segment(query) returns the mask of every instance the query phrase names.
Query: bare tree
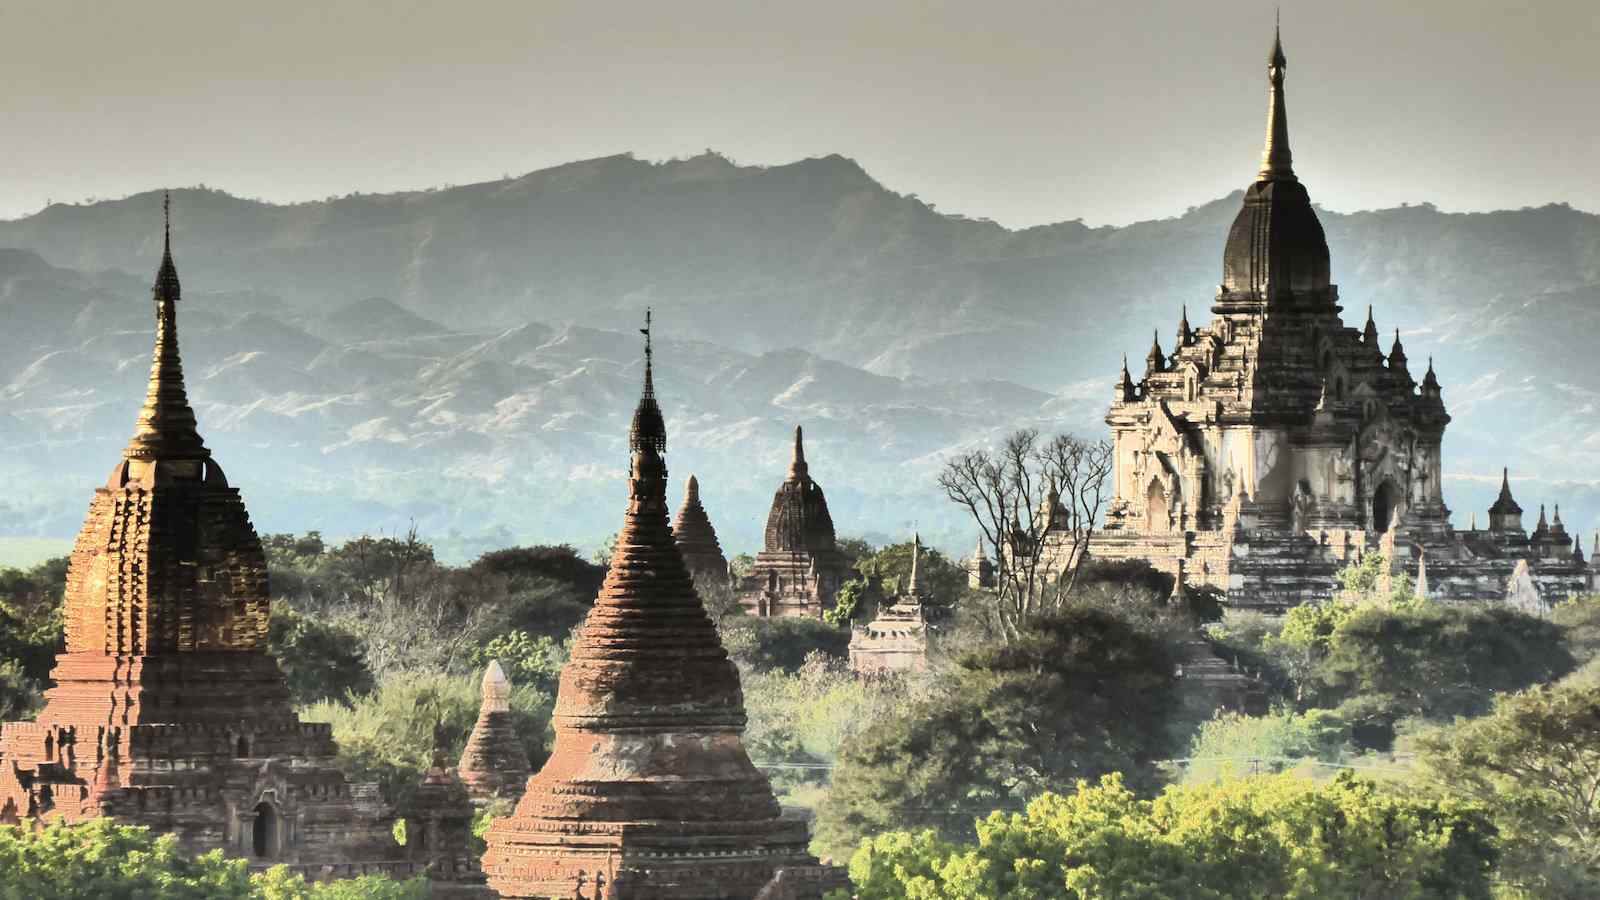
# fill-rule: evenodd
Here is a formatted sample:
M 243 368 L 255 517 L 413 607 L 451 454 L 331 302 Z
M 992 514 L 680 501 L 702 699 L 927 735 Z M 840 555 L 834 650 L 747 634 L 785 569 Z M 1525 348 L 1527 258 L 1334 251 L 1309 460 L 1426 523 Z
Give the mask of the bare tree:
M 991 623 L 1007 639 L 1032 617 L 1058 609 L 1073 587 L 1084 562 L 1089 537 L 1106 502 L 1107 481 L 1113 465 L 1113 445 L 1108 441 L 1089 442 L 1063 433 L 1043 442 L 1037 429 L 1022 429 L 1007 436 L 997 449 L 975 449 L 948 461 L 938 480 L 950 500 L 968 510 L 995 565 L 995 584 L 992 592 Z

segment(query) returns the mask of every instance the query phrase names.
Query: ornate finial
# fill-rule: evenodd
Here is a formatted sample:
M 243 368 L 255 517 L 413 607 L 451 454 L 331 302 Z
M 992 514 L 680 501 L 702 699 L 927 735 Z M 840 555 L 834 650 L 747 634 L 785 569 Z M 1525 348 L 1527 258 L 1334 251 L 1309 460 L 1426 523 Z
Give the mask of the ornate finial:
M 1433 359 L 1430 355 L 1428 362 L 1428 367 L 1423 380 L 1423 386 L 1425 393 L 1436 397 L 1440 392 L 1440 386 L 1434 370 Z
M 1548 531 L 1548 525 L 1546 515 L 1546 508 L 1544 504 L 1541 504 L 1539 518 L 1536 527 L 1536 532 L 1543 532 Z
M 194 414 L 187 398 L 177 337 L 176 302 L 181 298 L 181 286 L 171 252 L 170 229 L 170 193 L 163 198 L 164 232 L 163 254 L 152 289 L 156 308 L 157 330 L 146 400 L 137 420 L 134 435 L 124 453 L 125 458 L 145 460 L 168 459 L 202 459 L 210 456 L 198 433 Z
M 1182 307 L 1180 323 L 1178 334 L 1178 348 L 1181 349 L 1193 342 L 1193 332 L 1187 317 L 1187 312 L 1186 303 Z
M 646 326 L 639 331 L 645 338 L 645 368 L 642 394 L 634 414 L 630 431 L 630 449 L 635 452 L 649 448 L 659 455 L 666 451 L 666 435 L 663 416 L 654 394 L 653 377 L 652 314 L 648 307 L 646 313 Z
M 789 473 L 791 478 L 804 478 L 808 472 L 808 466 L 804 456 L 803 441 L 803 430 L 802 426 L 797 425 L 795 429 L 792 458 Z
M 1275 26 L 1275 38 L 1269 62 L 1269 115 L 1261 168 L 1257 181 L 1297 181 L 1292 169 L 1292 155 L 1290 151 L 1284 89 L 1286 61 L 1281 42 L 1281 29 Z
M 697 477 L 691 473 L 686 482 L 685 497 L 685 503 L 691 505 L 699 503 L 699 491 Z
M 1369 346 L 1374 348 L 1378 347 L 1379 337 L 1373 314 L 1373 307 L 1369 304 L 1363 335 L 1363 342 Z
M 1560 508 L 1558 503 L 1554 505 L 1552 525 L 1555 528 L 1559 529 L 1563 527 L 1563 525 L 1560 514 Z
M 910 596 L 916 596 L 920 593 L 919 576 L 921 546 L 920 541 L 920 534 L 914 531 L 911 566 L 906 592 Z
M 1400 330 L 1396 327 L 1395 332 L 1394 341 L 1389 356 L 1389 364 L 1392 369 L 1403 369 L 1406 364 L 1406 357 L 1400 336 Z

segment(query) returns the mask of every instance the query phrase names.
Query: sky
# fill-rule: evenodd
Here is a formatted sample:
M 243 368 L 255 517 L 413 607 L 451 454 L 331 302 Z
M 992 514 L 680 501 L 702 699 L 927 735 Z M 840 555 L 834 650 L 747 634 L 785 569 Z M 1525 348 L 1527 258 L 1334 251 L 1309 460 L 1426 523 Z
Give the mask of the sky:
M 0 18 L 0 218 L 31 214 L 49 202 L 81 202 L 161 187 L 203 185 L 278 202 L 486 181 L 580 159 L 631 151 L 646 160 L 685 157 L 712 148 L 744 164 L 779 164 L 836 152 L 855 159 L 887 187 L 955 212 L 1017 227 L 1080 218 L 1096 226 L 1175 215 L 1247 184 L 1258 166 L 1266 108 L 1265 67 L 1275 6 L 1254 0 L 914 2 L 910 0 L 679 0 L 458 0 L 446 3 L 316 0 L 103 3 L 97 0 L 5 0 Z M 1320 204 L 1342 212 L 1426 201 L 1452 212 L 1560 203 L 1600 211 L 1600 4 L 1592 0 L 1340 0 L 1288 0 L 1282 6 L 1290 128 L 1297 172 Z

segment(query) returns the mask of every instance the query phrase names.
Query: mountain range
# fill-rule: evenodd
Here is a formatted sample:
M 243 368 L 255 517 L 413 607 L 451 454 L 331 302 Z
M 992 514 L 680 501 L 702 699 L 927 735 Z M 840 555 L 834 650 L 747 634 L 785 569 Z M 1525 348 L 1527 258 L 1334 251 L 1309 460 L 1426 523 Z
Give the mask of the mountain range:
M 275 205 L 198 187 L 172 191 L 173 246 L 186 293 L 179 312 L 185 368 L 203 432 L 264 531 L 397 532 L 413 524 L 453 559 L 510 543 L 565 542 L 592 549 L 614 528 L 622 507 L 626 424 L 640 385 L 642 312 L 654 309 L 658 340 L 656 384 L 667 416 L 673 478 L 694 474 L 728 551 L 756 550 L 770 497 L 785 472 L 793 426 L 805 425 L 808 457 L 842 534 L 899 540 L 912 529 L 959 554 L 974 537 L 934 482 L 942 457 L 1024 425 L 1095 436 L 1123 353 L 1140 369 L 1154 329 L 1169 350 L 1183 305 L 1196 323 L 1206 318 L 1238 193 L 1157 221 L 1095 228 L 1076 221 L 1019 230 L 940 212 L 924 200 L 890 190 L 840 155 L 763 168 L 710 154 L 658 163 L 617 155 L 470 186 Z M 1381 329 L 1398 329 L 1417 368 L 1432 357 L 1454 420 L 1445 437 L 1446 495 L 1461 525 L 1491 500 L 1503 464 L 1524 507 L 1557 502 L 1571 531 L 1600 526 L 1600 492 L 1588 453 L 1600 440 L 1600 373 L 1590 348 L 1600 331 L 1600 217 L 1561 205 L 1468 215 L 1422 205 L 1349 213 L 1320 210 L 1349 324 L 1360 327 L 1370 303 Z M 68 539 L 131 430 L 148 366 L 152 318 L 148 290 L 161 247 L 160 191 L 111 201 L 58 205 L 0 225 L 0 434 L 9 450 L 0 465 L 12 488 L 0 502 L 7 536 Z

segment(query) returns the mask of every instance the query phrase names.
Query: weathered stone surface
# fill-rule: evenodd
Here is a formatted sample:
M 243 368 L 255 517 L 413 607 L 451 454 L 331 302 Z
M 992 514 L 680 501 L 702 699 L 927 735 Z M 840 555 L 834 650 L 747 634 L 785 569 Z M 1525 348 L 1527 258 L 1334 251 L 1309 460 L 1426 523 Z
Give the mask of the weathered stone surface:
M 804 823 L 782 818 L 768 781 L 751 763 L 740 739 L 746 720 L 738 674 L 700 600 L 668 525 L 664 427 L 646 417 L 647 426 L 634 432 L 628 507 L 604 585 L 562 672 L 554 718 L 556 737 L 552 756 L 530 781 L 512 816 L 492 823 L 483 866 L 491 886 L 506 897 L 753 898 L 785 868 L 814 869 Z M 844 886 L 842 873 L 829 869 L 816 885 Z M 646 402 L 655 406 L 647 356 Z M 818 899 L 822 888 L 791 896 Z
M 486 669 L 482 684 L 482 700 L 479 716 L 458 764 L 458 774 L 475 803 L 482 804 L 498 798 L 518 800 L 532 771 L 523 746 L 512 725 L 509 700 L 511 686 L 498 662 L 492 660 Z
M 264 650 L 269 595 L 263 550 L 239 496 L 201 441 L 185 392 L 175 325 L 180 287 L 169 245 L 155 281 L 157 336 L 148 394 L 129 445 L 105 485 L 97 489 L 71 557 L 65 595 L 66 649 L 56 660 L 46 706 L 35 722 L 6 723 L 0 730 L 0 821 L 59 818 L 71 822 L 102 816 L 175 834 L 186 850 L 197 853 L 220 849 L 230 854 L 309 868 L 353 866 L 369 871 L 411 872 L 390 835 L 393 816 L 372 785 L 352 785 L 335 766 L 330 725 L 300 723 L 291 707 L 282 672 Z
M 788 476 L 776 493 L 766 526 L 763 549 L 757 555 L 751 572 L 740 586 L 740 602 L 749 614 L 764 616 L 786 616 L 819 618 L 835 605 L 838 588 L 848 579 L 848 563 L 837 547 L 834 528 L 821 487 L 811 478 L 804 453 L 802 428 L 796 426 L 794 452 Z
M 707 583 L 726 584 L 729 577 L 728 564 L 708 515 L 700 499 L 698 481 L 694 475 L 690 475 L 686 483 L 685 498 L 678 512 L 673 528 L 674 539 L 692 576 Z
M 1449 418 L 1431 360 L 1420 385 L 1413 379 L 1398 332 L 1386 354 L 1370 311 L 1361 330 L 1344 325 L 1337 287 L 1330 283 L 1328 246 L 1306 190 L 1291 169 L 1284 91 L 1285 57 L 1277 43 L 1269 60 L 1270 110 L 1264 162 L 1226 239 L 1222 278 L 1206 325 L 1191 329 L 1185 311 L 1170 354 L 1155 339 L 1138 383 L 1124 364 L 1106 420 L 1115 438 L 1114 494 L 1104 527 L 1090 538 L 1089 554 L 1106 559 L 1144 559 L 1188 584 L 1224 589 L 1232 606 L 1273 612 L 1334 595 L 1334 573 L 1347 562 L 1387 548 L 1392 569 L 1407 572 L 1426 553 L 1430 595 L 1443 601 L 1502 600 L 1511 571 L 1524 559 L 1545 596 L 1558 598 L 1588 589 L 1593 579 L 1565 533 L 1548 526 L 1529 539 L 1507 485 L 1490 513 L 1490 529 L 1454 530 L 1442 494 L 1441 443 Z M 1059 539 L 1053 567 L 1065 566 L 1071 542 Z

